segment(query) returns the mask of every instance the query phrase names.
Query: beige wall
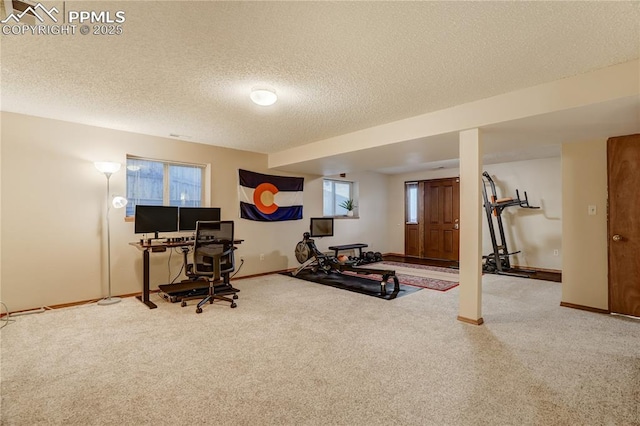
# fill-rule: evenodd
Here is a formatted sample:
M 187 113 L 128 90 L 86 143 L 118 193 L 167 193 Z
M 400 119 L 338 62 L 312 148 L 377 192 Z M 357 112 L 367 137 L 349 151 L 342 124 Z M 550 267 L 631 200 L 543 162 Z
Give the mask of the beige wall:
M 608 310 L 607 198 L 607 173 L 606 140 L 595 141 L 573 144 L 564 144 L 562 148 L 562 175 L 563 201 L 562 206 L 564 217 L 562 232 L 564 245 L 562 302 Z M 588 215 L 588 205 L 596 205 L 596 215 Z
M 511 257 L 512 264 L 558 270 L 562 270 L 562 189 L 561 160 L 559 157 L 488 165 L 484 167 L 496 184 L 498 197 L 516 197 L 516 188 L 519 192 L 522 199 L 526 190 L 530 205 L 540 207 L 540 209 L 527 209 L 511 207 L 504 210 L 502 216 L 508 248 L 512 251 L 518 250 L 522 252 Z M 492 251 L 486 217 L 483 213 L 483 253 Z M 558 255 L 554 255 L 554 250 L 558 250 Z M 491 192 L 487 186 L 489 197 Z
M 387 251 L 387 237 L 388 233 L 387 220 L 387 203 L 388 191 L 387 186 L 388 180 L 386 175 L 370 172 L 347 174 L 345 178 L 331 176 L 332 179 L 351 181 L 357 183 L 357 192 L 356 211 L 359 218 L 335 218 L 334 223 L 334 236 L 315 239 L 316 246 L 323 252 L 330 246 L 353 243 L 362 243 L 369 244 L 365 251 L 376 251 L 383 252 Z M 318 177 L 308 182 L 311 200 L 305 200 L 305 208 L 314 216 L 322 216 L 322 177 Z M 304 222 L 307 227 L 308 222 Z
M 125 161 L 127 153 L 145 157 L 211 164 L 212 205 L 221 207 L 223 218 L 236 220 L 237 235 L 245 240 L 237 254 L 247 260 L 239 276 L 292 268 L 298 265 L 293 255 L 295 245 L 308 228 L 308 217 L 322 215 L 322 177 L 305 175 L 304 220 L 274 223 L 253 222 L 238 219 L 237 168 L 283 175 L 287 173 L 267 170 L 265 155 L 2 112 L 0 171 L 0 220 L 1 240 L 0 299 L 13 311 L 92 299 L 104 296 L 107 290 L 104 218 L 106 182 L 104 176 L 95 170 L 93 162 L 98 160 Z M 563 302 L 607 309 L 606 196 L 606 141 L 563 145 L 562 161 L 554 158 L 484 166 L 507 194 L 517 189 L 527 190 L 531 203 L 543 206 L 540 212 L 518 212 L 509 218 L 514 248 L 523 249 L 522 265 L 563 270 Z M 329 245 L 364 242 L 374 251 L 402 253 L 404 246 L 404 181 L 457 176 L 457 168 L 391 176 L 374 173 L 349 174 L 345 179 L 358 182 L 360 219 L 336 219 L 335 237 L 317 240 L 318 247 L 324 251 Z M 140 292 L 142 279 L 141 253 L 127 243 L 140 238 L 133 233 L 133 223 L 123 221 L 124 210 L 112 210 L 112 279 L 113 295 Z M 155 288 L 176 275 L 182 262 L 178 253 L 172 253 L 168 268 L 169 253 L 152 255 L 151 286 Z M 121 170 L 111 178 L 112 194 L 125 192 L 125 174 Z M 597 216 L 587 216 L 588 204 L 596 204 Z M 559 248 L 561 256 L 552 256 L 555 248 Z
M 2 301 L 13 311 L 94 299 L 107 295 L 105 214 L 106 178 L 94 168 L 93 161 L 126 161 L 127 154 L 151 158 L 211 164 L 211 205 L 221 207 L 223 219 L 236 219 L 236 235 L 245 240 L 236 254 L 246 260 L 239 276 L 297 267 L 293 249 L 309 225 L 308 217 L 322 215 L 322 178 L 305 175 L 304 220 L 268 223 L 238 219 L 237 168 L 282 175 L 287 173 L 267 170 L 266 155 L 88 126 L 2 112 L 1 203 Z M 360 183 L 360 219 L 336 220 L 336 236 L 319 241 L 319 247 L 354 242 L 366 242 L 373 250 L 384 251 L 386 242 L 386 177 L 371 172 L 347 177 Z M 116 295 L 140 292 L 142 285 L 142 254 L 128 243 L 141 237 L 134 234 L 134 223 L 124 221 L 124 210 L 111 210 L 111 233 L 112 293 Z M 182 263 L 180 253 L 151 254 L 151 289 L 167 282 L 177 274 Z M 121 170 L 111 177 L 111 194 L 125 194 L 125 173 Z
M 512 263 L 522 266 L 561 270 L 562 266 L 562 182 L 560 157 L 540 159 L 487 165 L 483 167 L 494 179 L 499 197 L 514 197 L 517 188 L 522 199 L 526 190 L 531 205 L 541 206 L 541 209 L 530 210 L 513 207 L 504 210 L 502 218 L 509 249 L 522 251 L 512 257 Z M 403 189 L 405 181 L 433 179 L 458 176 L 460 171 L 456 168 L 390 176 L 390 205 L 404 206 Z M 404 226 L 404 208 L 389 209 L 390 221 L 395 231 L 390 237 L 390 251 L 404 253 L 404 236 L 402 231 Z M 492 247 L 486 217 L 483 211 L 483 253 L 491 253 Z M 558 256 L 553 254 L 557 248 Z
M 501 194 L 507 195 L 518 189 L 527 191 L 531 204 L 541 206 L 540 211 L 519 209 L 505 218 L 510 247 L 522 250 L 522 254 L 515 257 L 520 265 L 562 270 L 562 302 L 608 310 L 607 246 L 607 194 L 606 139 L 588 142 L 563 144 L 561 159 L 553 158 L 489 165 L 484 167 L 495 179 Z M 403 185 L 405 181 L 458 176 L 458 169 L 445 169 L 433 171 L 391 176 L 389 180 L 389 205 L 403 205 Z M 390 251 L 402 253 L 404 249 L 403 229 L 404 209 L 389 208 L 389 221 L 395 232 L 390 233 Z M 483 223 L 483 250 L 491 249 L 486 223 Z M 597 214 L 592 216 L 587 214 L 589 205 L 595 205 Z M 560 256 L 554 256 L 552 251 L 557 248 Z
M 2 248 L 6 255 L 3 259 L 2 280 L 2 300 L 13 310 L 80 301 L 99 297 L 107 293 L 105 216 L 106 178 L 93 167 L 93 161 L 117 161 L 125 163 L 127 153 L 145 157 L 212 164 L 212 182 L 236 181 L 238 164 L 259 170 L 265 168 L 266 156 L 153 137 L 3 112 L 2 143 L 2 221 L 3 227 Z M 113 294 L 133 293 L 141 290 L 141 253 L 127 243 L 140 238 L 133 233 L 133 223 L 124 221 L 124 210 L 111 210 L 112 279 Z M 237 217 L 236 195 L 232 188 L 215 184 L 211 204 L 222 207 L 224 218 Z M 167 282 L 169 273 L 166 254 L 152 255 L 151 286 Z M 111 194 L 125 194 L 125 174 L 123 170 L 114 174 L 111 179 Z M 180 257 L 174 254 L 171 263 L 172 276 L 179 271 Z M 257 270 L 249 264 L 247 270 Z

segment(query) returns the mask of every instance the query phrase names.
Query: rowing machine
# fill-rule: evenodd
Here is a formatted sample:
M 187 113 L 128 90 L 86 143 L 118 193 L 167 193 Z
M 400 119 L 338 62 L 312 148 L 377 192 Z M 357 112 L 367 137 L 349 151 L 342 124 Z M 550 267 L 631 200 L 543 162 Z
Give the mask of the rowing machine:
M 400 291 L 399 282 L 394 270 L 357 267 L 353 262 L 347 262 L 343 263 L 339 262 L 337 258 L 323 254 L 317 248 L 313 239 L 311 239 L 309 232 L 303 233 L 303 240 L 297 243 L 295 251 L 296 258 L 301 265 L 291 274 L 295 276 L 305 269 L 309 268 L 315 273 L 322 273 L 327 274 L 331 272 L 335 272 L 339 273 L 346 272 L 353 272 L 357 274 L 369 275 L 373 274 L 382 276 L 381 287 L 381 295 L 387 295 L 386 288 L 389 279 L 393 279 L 394 287 L 392 294 L 396 294 Z

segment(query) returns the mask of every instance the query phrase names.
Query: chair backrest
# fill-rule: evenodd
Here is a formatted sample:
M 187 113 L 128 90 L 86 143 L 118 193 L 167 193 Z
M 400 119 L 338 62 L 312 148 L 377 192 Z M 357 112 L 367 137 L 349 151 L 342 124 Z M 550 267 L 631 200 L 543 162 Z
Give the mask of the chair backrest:
M 234 248 L 233 244 L 234 238 L 234 221 L 198 221 L 196 224 L 196 231 L 194 247 L 194 253 L 193 272 L 197 275 L 220 278 L 220 274 L 231 272 L 235 269 L 233 252 Z

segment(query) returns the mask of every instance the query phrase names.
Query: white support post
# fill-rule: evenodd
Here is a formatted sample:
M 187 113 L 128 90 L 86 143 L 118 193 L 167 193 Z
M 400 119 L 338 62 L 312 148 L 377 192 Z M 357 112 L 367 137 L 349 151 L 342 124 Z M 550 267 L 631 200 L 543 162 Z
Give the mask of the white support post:
M 459 132 L 460 172 L 460 268 L 459 314 L 457 319 L 464 322 L 479 325 L 483 323 L 481 306 L 482 302 L 482 201 L 481 194 L 482 176 L 482 145 L 479 129 L 475 128 Z

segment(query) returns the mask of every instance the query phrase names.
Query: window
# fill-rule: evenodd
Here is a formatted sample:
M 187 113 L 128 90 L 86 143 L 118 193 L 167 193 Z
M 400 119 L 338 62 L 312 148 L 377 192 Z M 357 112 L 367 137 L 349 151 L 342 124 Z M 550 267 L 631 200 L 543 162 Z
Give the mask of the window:
M 336 180 L 324 179 L 323 184 L 323 216 L 346 216 L 348 211 L 345 208 L 340 206 L 344 202 L 351 199 L 355 199 L 353 188 L 354 186 L 353 182 Z
M 126 212 L 126 216 L 134 216 L 135 205 L 158 205 L 188 207 L 201 207 L 204 191 L 203 185 L 206 165 L 189 164 L 152 160 L 127 156 L 127 197 L 129 201 Z
M 406 223 L 414 224 L 418 223 L 418 182 L 405 182 L 406 204 Z

